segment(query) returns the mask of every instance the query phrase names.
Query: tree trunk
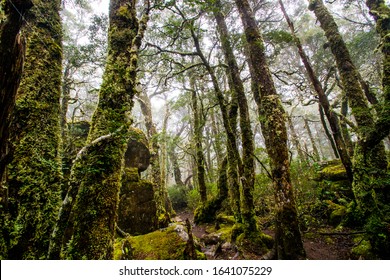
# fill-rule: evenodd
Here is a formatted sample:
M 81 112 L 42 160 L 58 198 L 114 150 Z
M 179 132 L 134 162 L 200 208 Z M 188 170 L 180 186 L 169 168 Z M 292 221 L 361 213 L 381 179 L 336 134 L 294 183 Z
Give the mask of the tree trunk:
M 230 121 L 235 118 L 230 116 L 233 114 L 231 109 L 229 113 L 225 98 L 220 88 L 213 68 L 212 68 L 203 54 L 201 49 L 199 40 L 192 28 L 191 30 L 191 34 L 194 41 L 194 44 L 198 54 L 211 78 L 218 104 L 221 111 L 223 124 L 227 137 L 227 147 L 228 167 L 229 189 L 230 203 L 236 222 L 241 223 L 242 219 L 240 205 L 240 191 L 239 174 L 238 170 L 241 170 L 240 174 L 242 174 L 242 165 L 236 142 L 236 136 L 233 132 L 233 126 Z
M 205 161 L 203 151 L 202 143 L 203 139 L 203 135 L 202 130 L 203 132 L 204 123 L 201 119 L 201 115 L 199 111 L 198 104 L 198 100 L 194 78 L 192 77 L 190 78 L 191 90 L 191 96 L 193 116 L 194 122 L 193 126 L 194 132 L 195 157 L 197 172 L 196 171 L 197 176 L 198 188 L 202 204 L 205 204 L 207 200 L 207 194 L 205 176 Z
M 68 246 L 67 258 L 74 259 L 112 259 L 121 181 L 124 165 L 124 155 L 127 148 L 128 133 L 131 123 L 129 117 L 133 104 L 132 99 L 136 92 L 136 79 L 138 56 L 138 52 L 144 33 L 148 19 L 149 5 L 145 4 L 145 11 L 141 19 L 137 21 L 135 1 L 123 0 L 111 0 L 109 11 L 109 44 L 107 62 L 99 95 L 99 103 L 92 119 L 92 124 L 86 145 L 79 153 L 72 168 L 68 196 L 74 188 L 77 194 L 76 198 L 70 196 L 64 201 L 62 209 L 67 205 L 75 203 L 72 210 L 74 219 L 73 230 L 73 236 Z M 63 232 L 59 231 L 63 222 L 68 222 L 69 212 L 60 212 L 59 221 L 53 234 L 50 255 L 58 258 L 62 242 Z
M 320 103 L 318 107 L 320 116 L 321 123 L 327 137 L 330 143 L 335 158 L 339 159 L 340 157 L 333 137 L 330 131 L 329 131 L 327 123 L 326 123 L 324 110 Z
M 306 116 L 303 117 L 304 121 L 305 127 L 309 137 L 310 142 L 311 142 L 313 153 L 313 157 L 315 161 L 319 161 L 320 159 L 319 151 L 318 150 L 313 136 L 312 133 L 308 120 Z
M 145 92 L 141 90 L 138 93 L 139 101 L 142 113 L 144 117 L 147 134 L 149 140 L 151 144 L 151 156 L 150 160 L 152 181 L 155 187 L 155 195 L 157 206 L 158 211 L 158 215 L 161 219 L 159 221 L 159 227 L 166 227 L 169 222 L 171 212 L 167 212 L 165 205 L 164 195 L 167 191 L 163 183 L 161 174 L 160 155 L 160 147 L 158 141 L 158 133 L 155 125 L 153 121 L 152 110 L 150 99 Z
M 287 121 L 290 131 L 291 135 L 291 139 L 295 147 L 296 147 L 299 161 L 303 164 L 307 163 L 308 159 L 304 152 L 303 151 L 301 144 L 293 124 L 291 116 L 287 116 Z
M 4 11 L 4 18 L 0 25 L 0 109 L 0 185 L 2 185 L 3 177 L 6 165 L 9 163 L 10 159 L 8 140 L 9 134 L 9 126 L 11 121 L 10 117 L 15 105 L 15 100 L 22 73 L 25 51 L 25 44 L 23 39 L 19 32 L 23 24 L 23 19 L 18 12 L 25 14 L 32 6 L 32 2 L 29 0 L 14 1 L 13 7 L 9 1 L 5 1 L 0 4 L 0 8 Z
M 346 148 L 348 152 L 349 157 L 352 157 L 354 153 L 354 144 L 351 138 L 351 136 L 349 132 L 347 124 L 343 121 L 339 123 L 341 124 L 340 125 L 341 129 Z M 341 115 L 345 118 L 347 118 L 348 112 L 348 100 L 344 93 L 343 99 L 342 97 L 341 111 Z
M 230 89 L 235 92 L 234 96 L 237 100 L 239 110 L 241 135 L 243 153 L 242 157 L 243 169 L 241 176 L 242 193 L 241 200 L 241 212 L 244 225 L 251 231 L 257 231 L 255 216 L 253 195 L 255 174 L 254 153 L 254 138 L 250 122 L 248 102 L 246 97 L 243 83 L 240 76 L 240 71 L 231 46 L 228 30 L 224 16 L 220 9 L 213 9 L 214 16 L 216 20 L 222 48 L 226 62 L 228 66 L 227 71 L 228 80 Z M 218 8 L 222 6 L 221 0 L 216 0 L 215 4 Z
M 352 114 L 357 122 L 359 142 L 355 149 L 354 162 L 354 182 L 353 186 L 356 199 L 363 212 L 367 213 L 366 216 L 369 216 L 371 212 L 375 211 L 377 203 L 376 198 L 372 197 L 373 184 L 369 182 L 371 178 L 386 177 L 387 161 L 383 143 L 380 141 L 373 146 L 368 147 L 366 141 L 374 130 L 375 125 L 374 118 L 371 112 L 359 79 L 359 74 L 351 59 L 348 49 L 338 30 L 338 27 L 333 18 L 321 0 L 310 1 L 309 9 L 314 12 L 322 27 L 329 42 L 332 52 L 335 57 L 337 65 L 340 75 L 343 89 L 348 99 Z M 380 191 L 387 191 L 388 187 Z
M 333 134 L 334 144 L 332 144 L 332 149 L 335 144 L 337 151 L 334 155 L 339 155 L 344 166 L 346 170 L 350 183 L 353 179 L 352 164 L 345 142 L 343 138 L 342 131 L 338 117 L 332 109 L 328 98 L 318 78 L 315 74 L 314 70 L 308 57 L 302 46 L 300 39 L 296 36 L 294 24 L 290 19 L 284 7 L 282 0 L 278 0 L 285 18 L 288 24 L 295 43 L 298 49 L 299 54 L 307 72 L 313 87 L 318 95 L 320 106 L 322 107 L 323 111 L 326 116 L 331 128 Z M 329 140 L 333 143 L 331 139 Z
M 371 14 L 374 18 L 376 22 L 376 29 L 381 39 L 381 49 L 383 57 L 382 87 L 384 100 L 383 104 L 382 104 L 378 113 L 378 118 L 375 124 L 375 127 L 365 140 L 364 147 L 373 147 L 390 134 L 390 129 L 390 55 L 390 9 L 384 0 L 367 0 L 366 3 L 369 8 Z
M 299 259 L 305 257 L 305 253 L 299 227 L 294 195 L 290 177 L 290 170 L 287 143 L 287 131 L 285 125 L 285 114 L 284 109 L 277 94 L 266 59 L 265 52 L 264 42 L 248 2 L 247 0 L 235 0 L 244 28 L 246 39 L 248 46 L 248 59 L 250 66 L 251 74 L 255 87 L 254 98 L 258 106 L 260 120 L 268 154 L 270 158 L 275 192 L 276 212 L 276 221 L 275 244 L 277 258 L 282 259 Z
M 60 96 L 62 53 L 62 33 L 61 22 L 59 13 L 61 1 L 34 1 L 34 6 L 31 10 L 31 16 L 27 41 L 26 58 L 22 80 L 18 92 L 10 133 L 11 139 L 15 146 L 13 160 L 9 166 L 9 175 L 8 186 L 14 202 L 13 209 L 16 216 L 13 225 L 15 230 L 9 255 L 10 259 L 41 259 L 47 256 L 50 234 L 53 229 L 60 202 L 61 180 L 61 171 L 60 148 L 61 139 L 60 132 Z
M 372 222 L 382 221 L 380 210 L 385 209 L 388 203 L 389 189 L 387 170 L 387 160 L 384 145 L 382 139 L 388 135 L 387 125 L 388 113 L 385 117 L 379 113 L 379 120 L 375 122 L 360 82 L 359 78 L 359 74 L 351 59 L 349 52 L 338 30 L 338 27 L 332 16 L 326 8 L 321 0 L 310 1 L 309 9 L 314 12 L 321 25 L 329 42 L 332 52 L 335 57 L 341 80 L 344 92 L 348 98 L 349 104 L 353 115 L 357 123 L 358 135 L 358 142 L 355 148 L 353 166 L 353 189 L 356 201 L 362 214 L 363 220 L 369 230 L 372 230 Z M 388 256 L 390 255 L 390 241 L 381 239 L 381 235 L 386 234 L 385 225 L 379 231 L 377 227 L 369 236 L 373 250 L 379 253 Z M 386 132 L 383 136 L 383 132 L 378 130 L 379 127 Z M 371 141 L 373 133 L 376 140 Z
M 161 185 L 159 188 L 159 199 L 161 199 L 164 207 L 168 215 L 168 216 L 174 212 L 171 202 L 168 195 L 167 189 L 168 177 L 167 173 L 168 161 L 167 135 L 167 128 L 170 115 L 170 108 L 168 102 L 166 102 L 165 107 L 165 115 L 163 120 L 162 129 L 162 140 L 160 137 L 161 147 L 160 161 L 161 179 Z M 160 225 L 168 220 L 165 218 L 160 221 Z
M 23 18 L 19 15 L 18 11 L 24 14 L 31 8 L 32 4 L 31 0 L 20 0 L 13 3 L 15 6 L 14 8 L 9 1 L 3 1 L 0 5 L 4 18 L 0 25 L 0 121 L 0 189 L 0 196 L 1 202 L 0 209 L 0 215 L 1 219 L 0 226 L 0 259 L 6 259 L 9 242 L 9 234 L 6 228 L 5 222 L 8 210 L 8 192 L 7 188 L 3 186 L 4 175 L 7 164 L 12 160 L 12 152 L 8 143 L 9 132 L 10 128 L 11 116 L 15 105 L 15 101 L 22 74 L 25 52 L 25 42 L 19 32 L 23 24 Z

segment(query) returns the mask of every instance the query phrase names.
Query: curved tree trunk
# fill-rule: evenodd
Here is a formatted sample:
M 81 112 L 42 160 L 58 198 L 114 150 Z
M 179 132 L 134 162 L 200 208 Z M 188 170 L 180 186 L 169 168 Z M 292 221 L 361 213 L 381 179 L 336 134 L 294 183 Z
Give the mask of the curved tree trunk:
M 275 194 L 276 208 L 276 222 L 275 245 L 277 258 L 282 259 L 298 259 L 306 257 L 300 233 L 293 189 L 291 184 L 289 160 L 287 145 L 287 132 L 285 124 L 285 113 L 279 97 L 277 94 L 266 59 L 264 43 L 258 27 L 249 4 L 247 0 L 235 0 L 237 6 L 241 17 L 248 46 L 248 58 L 252 77 L 255 87 L 254 98 L 258 106 L 259 114 L 263 135 L 265 139 L 267 152 L 270 157 Z

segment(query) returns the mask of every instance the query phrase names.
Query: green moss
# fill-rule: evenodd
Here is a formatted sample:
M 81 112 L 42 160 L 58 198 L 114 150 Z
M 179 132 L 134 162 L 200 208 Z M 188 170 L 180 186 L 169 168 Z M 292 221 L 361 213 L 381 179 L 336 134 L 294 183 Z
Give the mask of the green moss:
M 367 240 L 361 240 L 361 237 L 357 238 L 354 240 L 359 244 L 353 248 L 351 252 L 354 257 L 360 259 L 360 258 L 367 259 L 373 259 L 373 257 L 371 245 L 369 241 Z
M 263 255 L 267 253 L 272 247 L 274 243 L 274 241 L 272 237 L 262 233 L 254 233 L 244 232 L 238 236 L 236 240 L 236 244 L 239 248 L 239 250 L 259 255 Z
M 336 181 L 348 179 L 347 178 L 346 170 L 342 164 L 334 164 L 336 165 L 331 165 L 326 167 L 319 172 L 320 178 L 323 180 Z
M 175 230 L 175 226 L 172 226 L 163 230 L 159 230 L 148 234 L 137 236 L 133 236 L 126 238 L 132 249 L 132 259 L 137 260 L 181 260 L 185 259 L 185 251 L 187 243 L 180 238 Z M 122 259 L 123 252 L 121 248 L 124 240 L 118 238 L 115 245 L 115 259 Z M 196 256 L 200 259 L 205 259 L 204 254 L 198 251 Z
M 19 259 L 40 259 L 45 258 L 48 250 L 49 240 L 54 225 L 61 200 L 60 194 L 62 178 L 60 154 L 61 148 L 60 125 L 60 95 L 62 55 L 61 47 L 61 36 L 62 32 L 59 11 L 61 1 L 34 1 L 34 7 L 31 11 L 30 29 L 27 33 L 27 46 L 23 77 L 18 92 L 11 129 L 11 140 L 15 146 L 13 161 L 9 166 L 9 178 L 8 183 L 10 199 L 11 227 L 11 245 L 9 257 Z M 46 17 L 39 17 L 35 15 L 44 13 Z

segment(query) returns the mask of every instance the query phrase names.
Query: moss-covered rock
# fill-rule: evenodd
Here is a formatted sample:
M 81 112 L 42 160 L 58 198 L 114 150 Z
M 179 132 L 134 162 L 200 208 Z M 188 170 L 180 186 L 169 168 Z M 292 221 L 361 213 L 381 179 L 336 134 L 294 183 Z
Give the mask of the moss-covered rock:
M 367 240 L 363 240 L 361 239 L 363 238 L 359 237 L 355 239 L 355 242 L 358 244 L 354 247 L 353 247 L 351 252 L 354 259 L 373 259 L 374 257 L 374 255 L 372 253 L 372 248 L 370 242 Z
M 130 167 L 137 168 L 139 172 L 145 171 L 148 167 L 150 163 L 150 159 L 151 155 L 149 149 L 149 144 L 147 139 L 144 133 L 139 129 L 131 127 L 130 131 L 130 135 L 127 149 L 125 155 L 125 166 Z
M 118 210 L 118 226 L 125 232 L 135 235 L 148 233 L 157 229 L 158 225 L 157 208 L 155 200 L 153 184 L 148 181 L 139 179 L 138 173 L 136 168 L 126 168 L 125 173 L 122 179 L 122 184 L 120 196 L 120 202 Z
M 341 205 L 331 202 L 333 201 L 328 201 L 329 208 L 331 209 L 331 213 L 329 217 L 329 223 L 334 226 L 338 226 L 342 221 L 347 214 L 348 213 L 347 208 L 346 206 Z
M 340 160 L 333 160 L 321 163 L 320 170 L 315 178 L 315 180 L 320 181 L 325 180 L 334 182 L 335 181 L 341 181 L 348 180 L 347 174 L 345 169 Z
M 114 256 L 115 259 L 151 260 L 180 260 L 189 259 L 186 250 L 188 240 L 185 240 L 177 234 L 185 227 L 178 227 L 178 224 L 173 224 L 172 226 L 143 235 L 126 237 L 126 239 L 120 239 L 116 240 Z M 205 259 L 205 255 L 197 250 L 196 255 L 196 259 Z

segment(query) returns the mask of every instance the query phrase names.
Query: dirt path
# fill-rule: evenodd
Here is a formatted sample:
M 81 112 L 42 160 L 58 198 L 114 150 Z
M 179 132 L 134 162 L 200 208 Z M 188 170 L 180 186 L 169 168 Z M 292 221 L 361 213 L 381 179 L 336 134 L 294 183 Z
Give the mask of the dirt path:
M 307 255 L 307 259 L 314 260 L 345 260 L 350 259 L 350 255 L 351 249 L 354 244 L 353 239 L 351 235 L 329 235 L 310 232 L 304 235 L 304 247 Z M 202 248 L 202 250 L 209 259 L 240 259 L 243 257 L 238 255 L 237 250 L 233 247 L 228 250 L 224 250 L 215 256 L 211 252 L 214 250 L 216 245 L 210 245 Z M 193 222 L 193 213 L 187 212 L 183 212 L 177 214 L 175 220 L 184 222 L 187 218 L 191 222 L 193 234 L 199 239 L 202 239 L 207 234 L 205 225 L 195 225 Z M 274 237 L 274 232 L 268 229 L 263 232 Z M 325 228 L 320 232 L 331 232 L 332 228 Z M 252 255 L 251 258 L 256 259 L 262 258 L 260 256 Z M 319 232 L 318 228 L 315 232 Z

